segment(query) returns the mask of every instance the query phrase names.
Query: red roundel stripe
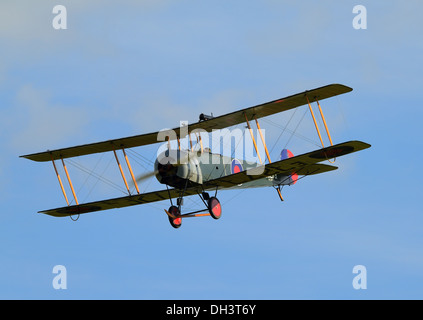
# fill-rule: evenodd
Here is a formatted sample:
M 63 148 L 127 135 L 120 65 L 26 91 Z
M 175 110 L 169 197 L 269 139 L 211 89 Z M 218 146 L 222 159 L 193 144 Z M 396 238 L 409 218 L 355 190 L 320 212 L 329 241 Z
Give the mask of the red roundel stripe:
M 231 163 L 231 173 L 233 174 L 238 173 L 243 171 L 243 169 L 242 165 L 240 161 L 236 159 L 233 159 Z
M 291 151 L 287 149 L 283 149 L 281 153 L 281 157 L 280 159 L 282 160 L 290 158 L 294 156 L 292 152 Z
M 281 160 L 284 160 L 290 158 L 294 156 L 292 152 L 291 151 L 287 149 L 283 149 L 281 153 Z M 297 182 L 298 178 L 298 174 L 294 173 L 290 176 L 293 185 L 294 184 Z

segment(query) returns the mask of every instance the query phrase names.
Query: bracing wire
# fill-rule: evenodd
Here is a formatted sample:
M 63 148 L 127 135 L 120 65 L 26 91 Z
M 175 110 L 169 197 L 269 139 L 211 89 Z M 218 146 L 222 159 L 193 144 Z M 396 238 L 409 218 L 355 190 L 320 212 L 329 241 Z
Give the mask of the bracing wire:
M 298 128 L 303 120 L 307 112 L 307 109 L 305 109 L 305 111 L 302 117 L 295 128 L 287 142 L 284 147 L 284 149 L 286 148 L 289 143 L 296 132 Z
M 298 109 L 297 107 L 294 112 L 291 116 L 289 120 L 285 126 L 284 125 L 283 130 L 280 134 L 278 138 L 272 147 L 270 151 L 271 154 L 276 145 L 279 141 L 282 136 L 287 129 L 289 125 L 292 120 Z M 274 125 L 278 127 L 282 127 L 272 121 L 268 119 L 263 119 L 264 121 Z
M 114 188 L 124 193 L 125 194 L 127 194 L 128 193 L 117 184 L 110 180 L 86 168 L 81 164 L 73 160 L 69 159 L 68 158 L 68 162 L 75 167 L 84 172 L 92 176 Z
M 288 129 L 288 127 L 292 120 L 296 112 L 299 108 L 296 108 L 294 113 L 293 113 L 285 126 L 282 126 L 269 119 L 263 119 L 263 121 L 268 123 L 283 130 L 276 141 L 273 145 L 270 151 L 271 154 L 273 150 L 281 138 L 285 131 L 291 133 L 291 135 L 287 143 L 284 148 L 286 148 L 287 145 L 290 141 L 294 135 L 301 139 L 319 147 L 321 146 L 313 140 L 307 137 L 298 133 L 297 131 L 299 126 L 303 120 L 307 111 L 306 109 L 301 119 L 294 130 Z
M 150 170 L 151 168 L 154 164 L 154 162 L 143 156 L 135 151 L 130 149 L 126 149 L 127 153 L 130 154 L 132 159 L 146 170 Z M 148 167 L 145 166 L 150 166 Z
M 94 176 L 92 175 L 87 175 L 87 176 L 80 188 L 79 188 L 77 193 L 80 194 L 81 191 L 84 187 L 88 181 L 90 177 Z M 89 171 L 92 172 L 90 173 L 94 172 L 103 158 L 104 157 L 104 153 L 102 153 L 99 159 L 96 163 L 93 169 Z M 84 202 L 91 193 L 91 192 L 93 188 L 92 187 L 90 191 L 83 201 Z M 96 185 L 98 181 L 97 179 L 97 182 L 94 184 Z
M 94 189 L 100 180 L 101 179 L 97 179 L 96 181 L 89 191 L 89 192 L 85 198 L 84 201 L 87 199 Z M 105 175 L 104 174 L 108 169 L 113 159 L 111 158 L 108 163 L 104 170 L 102 171 L 101 176 Z

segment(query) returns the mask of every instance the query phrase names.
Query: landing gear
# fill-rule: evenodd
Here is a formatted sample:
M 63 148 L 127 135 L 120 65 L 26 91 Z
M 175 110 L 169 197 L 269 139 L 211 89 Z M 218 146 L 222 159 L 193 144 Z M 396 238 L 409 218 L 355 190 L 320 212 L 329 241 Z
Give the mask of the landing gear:
M 176 229 L 181 227 L 183 218 L 209 216 L 216 220 L 220 218 L 222 214 L 222 210 L 220 202 L 216 197 L 217 189 L 215 196 L 210 197 L 208 193 L 203 191 L 200 196 L 199 192 L 198 194 L 200 198 L 203 202 L 206 208 L 201 210 L 195 211 L 189 213 L 181 214 L 181 207 L 183 204 L 183 192 L 177 199 L 177 206 L 173 205 L 171 195 L 169 191 L 169 198 L 171 202 L 171 205 L 168 210 L 164 210 L 168 216 L 169 221 L 172 227 Z
M 217 219 L 216 220 L 220 218 L 222 213 L 222 210 L 220 202 L 216 197 L 210 197 L 208 200 L 208 207 L 210 215 L 213 219 Z
M 173 228 L 177 229 L 177 228 L 181 227 L 182 222 L 182 218 L 180 214 L 180 209 L 179 211 L 178 207 L 172 205 L 167 212 L 176 218 L 171 217 L 170 215 L 168 216 L 170 224 L 171 224 Z

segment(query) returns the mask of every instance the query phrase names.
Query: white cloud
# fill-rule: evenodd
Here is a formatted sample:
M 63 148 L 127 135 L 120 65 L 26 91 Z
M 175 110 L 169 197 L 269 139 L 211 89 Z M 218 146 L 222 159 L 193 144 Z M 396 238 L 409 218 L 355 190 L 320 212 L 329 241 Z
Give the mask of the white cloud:
M 114 1 L 107 1 L 93 0 L 89 1 L 77 0 L 64 0 L 57 2 L 49 0 L 40 0 L 36 1 L 28 0 L 22 0 L 18 1 L 12 0 L 2 0 L 0 4 L 0 38 L 28 40 L 34 37 L 39 38 L 45 36 L 46 32 L 54 31 L 52 24 L 53 19 L 55 15 L 52 11 L 55 6 L 59 4 L 65 6 L 67 10 L 68 20 L 70 25 L 83 14 L 92 18 L 90 19 L 93 23 L 98 11 L 107 10 L 113 14 L 119 13 L 118 9 L 131 10 L 131 7 L 136 7 L 145 11 L 146 10 L 161 9 L 173 1 L 169 0 L 145 0 L 141 1 L 131 0 L 122 1 L 118 2 Z
M 129 123 L 134 127 L 143 132 L 148 132 L 157 131 L 166 128 L 177 128 L 182 120 L 191 123 L 197 122 L 201 113 L 209 114 L 213 113 L 214 116 L 219 116 L 241 108 L 249 107 L 249 104 L 243 105 L 248 97 L 252 95 L 237 89 L 217 92 L 212 96 L 199 99 L 182 104 L 175 101 L 175 99 L 169 95 L 156 93 L 152 94 L 148 97 L 136 95 L 128 100 L 115 105 L 115 118 Z M 123 104 L 130 106 L 136 105 L 140 106 L 129 110 L 131 113 L 119 111 Z
M 330 25 L 330 16 L 328 10 L 319 3 L 311 3 L 307 4 L 307 10 L 303 10 L 303 6 L 295 5 L 291 3 L 283 3 L 278 2 L 278 4 L 272 2 L 273 10 L 280 13 L 280 19 L 271 19 L 261 24 L 248 36 L 251 49 L 259 55 L 280 56 L 289 53 L 293 53 L 297 54 L 299 51 L 310 50 L 314 48 L 325 39 L 322 35 L 324 35 Z
M 8 141 L 11 148 L 16 149 L 24 153 L 43 151 L 42 149 L 58 146 L 64 141 L 75 135 L 80 135 L 88 120 L 86 111 L 79 107 L 73 106 L 68 106 L 58 103 L 54 103 L 50 101 L 50 96 L 47 92 L 38 90 L 31 85 L 23 85 L 17 93 L 16 98 L 15 105 L 7 110 L 3 125 L 7 129 Z

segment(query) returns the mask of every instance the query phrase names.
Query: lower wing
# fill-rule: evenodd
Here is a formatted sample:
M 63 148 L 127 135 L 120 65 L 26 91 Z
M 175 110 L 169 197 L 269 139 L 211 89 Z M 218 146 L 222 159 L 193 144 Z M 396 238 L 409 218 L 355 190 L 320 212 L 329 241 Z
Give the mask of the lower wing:
M 203 185 L 189 187 L 184 191 L 184 196 L 194 195 L 204 190 L 215 189 L 236 188 L 243 184 L 251 183 L 251 186 L 257 183 L 259 188 L 259 181 L 276 174 L 289 175 L 295 173 L 299 175 L 313 175 L 338 169 L 336 167 L 318 163 L 322 161 L 359 151 L 370 147 L 370 145 L 359 141 L 350 141 L 289 158 L 258 167 L 254 169 L 240 172 L 204 182 Z M 41 211 L 41 213 L 57 217 L 62 217 L 116 208 L 120 208 L 165 200 L 181 196 L 181 190 L 173 189 L 166 190 L 155 191 L 142 194 L 104 200 L 82 204 Z

